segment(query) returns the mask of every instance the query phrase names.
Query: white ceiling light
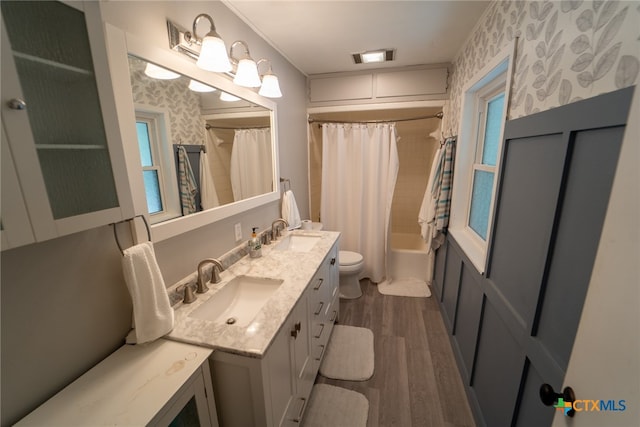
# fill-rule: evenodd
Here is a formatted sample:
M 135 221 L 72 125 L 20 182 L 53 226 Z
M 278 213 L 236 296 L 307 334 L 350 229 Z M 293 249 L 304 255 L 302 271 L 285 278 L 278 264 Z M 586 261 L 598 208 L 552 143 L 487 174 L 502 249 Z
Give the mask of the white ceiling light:
M 377 49 L 379 50 L 374 50 L 356 53 L 352 53 L 352 58 L 356 64 L 367 63 L 379 63 L 383 62 L 392 61 L 395 59 L 395 49 Z

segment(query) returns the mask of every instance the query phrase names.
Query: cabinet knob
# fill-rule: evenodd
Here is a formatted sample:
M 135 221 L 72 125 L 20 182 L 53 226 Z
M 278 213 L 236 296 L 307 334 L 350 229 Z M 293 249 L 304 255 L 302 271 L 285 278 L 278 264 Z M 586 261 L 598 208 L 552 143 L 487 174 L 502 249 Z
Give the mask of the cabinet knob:
M 15 99 L 12 99 L 7 103 L 10 109 L 17 110 L 25 110 L 27 105 L 25 101 L 21 99 L 17 98 L 13 98 Z
M 333 257 L 330 262 L 331 265 L 335 265 L 336 261 L 336 259 L 337 258 Z

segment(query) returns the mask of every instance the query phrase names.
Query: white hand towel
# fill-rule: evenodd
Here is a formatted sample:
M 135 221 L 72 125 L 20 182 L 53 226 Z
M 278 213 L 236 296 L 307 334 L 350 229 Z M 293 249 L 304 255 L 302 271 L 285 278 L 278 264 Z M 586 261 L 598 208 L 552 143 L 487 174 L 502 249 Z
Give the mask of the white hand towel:
M 291 190 L 287 190 L 283 195 L 281 212 L 282 214 L 282 218 L 286 220 L 289 225 L 289 229 L 295 229 L 301 227 L 301 220 L 299 212 L 293 192 Z
M 200 156 L 200 176 L 201 198 L 201 205 L 203 210 L 205 210 L 219 206 L 219 201 L 213 179 L 209 163 L 208 155 L 206 151 L 201 151 Z
M 143 343 L 155 340 L 171 331 L 174 325 L 174 312 L 170 304 L 164 281 L 155 256 L 152 242 L 145 242 L 124 250 L 122 262 L 125 280 L 133 302 L 133 329 L 125 339 L 128 344 Z

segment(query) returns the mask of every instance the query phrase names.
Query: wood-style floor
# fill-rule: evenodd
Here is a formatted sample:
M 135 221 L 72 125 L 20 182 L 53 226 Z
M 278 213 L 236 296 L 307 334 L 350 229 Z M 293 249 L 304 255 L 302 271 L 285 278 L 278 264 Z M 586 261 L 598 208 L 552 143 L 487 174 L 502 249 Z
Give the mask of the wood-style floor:
M 363 296 L 354 300 L 340 300 L 340 311 L 339 324 L 370 328 L 374 332 L 375 368 L 373 377 L 367 381 L 359 382 L 332 380 L 318 375 L 316 383 L 325 383 L 356 391 L 367 397 L 370 406 L 367 427 L 387 426 L 416 427 L 450 427 L 475 426 L 473 418 L 437 302 L 434 298 L 417 298 L 380 295 L 376 286 L 365 279 L 361 281 Z

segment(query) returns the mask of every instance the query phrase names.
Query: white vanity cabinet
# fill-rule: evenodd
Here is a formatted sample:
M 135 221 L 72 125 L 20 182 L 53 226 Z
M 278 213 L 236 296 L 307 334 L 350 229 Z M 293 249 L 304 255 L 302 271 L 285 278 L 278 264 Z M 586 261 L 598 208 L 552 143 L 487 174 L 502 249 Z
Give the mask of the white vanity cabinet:
M 273 340 L 262 358 L 246 356 L 217 350 L 212 354 L 210 361 L 220 426 L 292 426 L 301 424 L 323 354 L 338 312 L 338 264 L 336 243 L 329 252 Z
M 213 350 L 187 344 L 160 339 L 148 344 L 123 346 L 17 423 L 16 426 L 112 426 L 116 425 L 139 426 L 196 425 L 218 427 L 210 370 L 207 360 Z
M 124 168 L 124 154 L 117 120 L 112 82 L 110 77 L 99 2 L 1 2 L 2 21 L 1 36 L 2 134 L 2 231 L 3 250 L 36 241 L 42 241 L 107 224 L 133 216 L 133 206 Z M 25 206 L 25 214 L 17 217 L 12 211 L 14 203 Z M 11 195 L 4 195 L 6 178 L 11 184 Z
M 334 246 L 325 259 L 322 266 L 315 275 L 309 289 L 309 320 L 311 327 L 311 353 L 315 371 L 319 369 L 333 326 L 339 315 L 339 294 L 338 290 L 339 280 L 339 271 L 338 248 Z

